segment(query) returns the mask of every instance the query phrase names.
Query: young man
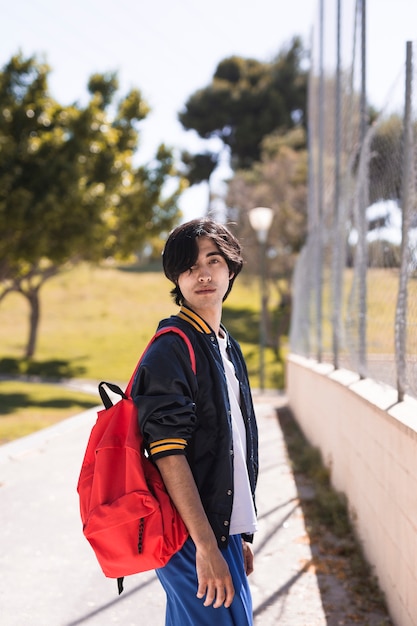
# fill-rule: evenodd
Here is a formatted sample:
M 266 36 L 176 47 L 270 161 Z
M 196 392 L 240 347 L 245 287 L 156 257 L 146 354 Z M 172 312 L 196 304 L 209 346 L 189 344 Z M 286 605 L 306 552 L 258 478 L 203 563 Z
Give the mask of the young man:
M 253 570 L 252 537 L 257 528 L 254 498 L 258 467 L 257 429 L 245 363 L 239 346 L 221 324 L 222 305 L 243 265 L 240 244 L 225 226 L 206 219 L 198 219 L 179 226 L 169 235 L 163 254 L 163 265 L 166 276 L 174 283 L 172 294 L 180 310 L 178 314 L 160 322 L 159 328 L 175 325 L 183 329 L 192 342 L 196 358 L 196 376 L 192 370 L 188 350 L 182 338 L 173 333 L 164 334 L 153 343 L 142 362 L 135 385 L 134 398 L 140 406 L 140 425 L 149 453 L 159 469 L 167 489 L 188 529 L 190 537 L 182 548 L 157 574 L 167 594 L 166 626 L 251 626 L 253 622 L 251 597 L 247 577 Z

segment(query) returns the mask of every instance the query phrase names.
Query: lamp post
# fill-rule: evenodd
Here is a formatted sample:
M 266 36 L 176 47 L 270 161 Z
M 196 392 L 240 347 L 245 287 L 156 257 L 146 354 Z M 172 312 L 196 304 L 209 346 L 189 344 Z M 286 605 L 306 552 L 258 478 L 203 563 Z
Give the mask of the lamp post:
M 256 233 L 259 244 L 260 252 L 260 271 L 261 301 L 260 324 L 260 339 L 259 343 L 260 351 L 259 382 L 260 390 L 264 391 L 264 353 L 266 342 L 267 328 L 266 317 L 266 304 L 267 300 L 266 289 L 266 273 L 265 269 L 266 249 L 267 236 L 273 219 L 273 209 L 266 207 L 257 207 L 249 211 L 249 220 L 252 227 Z

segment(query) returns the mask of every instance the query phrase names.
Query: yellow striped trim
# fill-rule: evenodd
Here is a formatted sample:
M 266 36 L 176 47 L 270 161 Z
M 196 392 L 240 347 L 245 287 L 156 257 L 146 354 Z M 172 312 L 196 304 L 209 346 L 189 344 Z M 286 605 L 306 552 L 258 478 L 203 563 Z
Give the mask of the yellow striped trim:
M 164 439 L 166 440 L 161 440 L 154 442 L 150 445 L 150 450 L 151 456 L 162 452 L 173 450 L 184 450 L 187 444 L 186 440 L 182 439 Z
M 213 332 L 209 325 L 198 315 L 190 309 L 184 306 L 183 305 L 177 315 L 182 319 L 190 323 L 195 329 L 201 333 L 210 334 Z

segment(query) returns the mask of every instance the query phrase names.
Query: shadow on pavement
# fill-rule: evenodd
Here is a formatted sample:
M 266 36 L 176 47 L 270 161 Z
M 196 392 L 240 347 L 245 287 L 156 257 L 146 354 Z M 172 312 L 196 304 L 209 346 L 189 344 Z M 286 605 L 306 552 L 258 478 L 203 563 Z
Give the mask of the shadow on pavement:
M 92 618 L 104 613 L 115 604 L 120 603 L 124 600 L 141 590 L 154 583 L 153 579 L 150 579 L 145 582 L 139 585 L 137 585 L 132 589 L 128 591 L 124 591 L 121 596 L 116 595 L 113 601 L 108 602 L 84 615 L 78 619 L 69 622 L 64 626 L 78 626 L 86 623 Z M 115 594 L 116 592 L 116 587 L 117 583 L 115 579 Z

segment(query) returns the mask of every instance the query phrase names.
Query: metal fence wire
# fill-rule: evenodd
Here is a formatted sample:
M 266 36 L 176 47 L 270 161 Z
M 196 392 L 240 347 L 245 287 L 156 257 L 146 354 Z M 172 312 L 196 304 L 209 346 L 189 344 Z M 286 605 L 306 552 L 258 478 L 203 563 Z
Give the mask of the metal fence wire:
M 399 401 L 407 394 L 417 397 L 417 82 L 413 59 L 417 59 L 417 42 L 404 44 L 404 65 L 387 97 L 387 105 L 371 119 L 364 89 L 363 40 L 364 22 L 358 1 L 350 16 L 344 16 L 343 43 L 341 39 L 340 15 L 333 15 L 334 21 L 323 19 L 326 6 L 335 4 L 321 0 L 317 23 L 318 38 L 312 42 L 311 71 L 309 85 L 309 176 L 308 237 L 294 273 L 294 300 L 291 324 L 290 345 L 292 352 L 356 371 L 362 377 L 369 377 L 397 388 Z

